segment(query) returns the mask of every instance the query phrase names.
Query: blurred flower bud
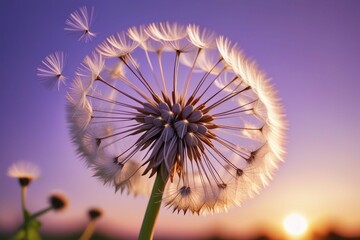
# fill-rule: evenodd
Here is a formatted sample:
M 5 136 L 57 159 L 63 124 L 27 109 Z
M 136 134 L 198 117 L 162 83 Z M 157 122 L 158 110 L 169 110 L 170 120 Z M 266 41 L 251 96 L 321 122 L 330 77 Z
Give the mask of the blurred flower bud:
M 49 201 L 51 205 L 52 208 L 57 211 L 60 210 L 64 209 L 67 206 L 68 202 L 67 198 L 62 194 L 58 193 L 55 193 L 50 196 Z
M 100 218 L 102 214 L 102 210 L 98 208 L 92 208 L 88 210 L 88 215 L 90 219 L 90 220 L 94 220 L 99 218 L 99 216 Z

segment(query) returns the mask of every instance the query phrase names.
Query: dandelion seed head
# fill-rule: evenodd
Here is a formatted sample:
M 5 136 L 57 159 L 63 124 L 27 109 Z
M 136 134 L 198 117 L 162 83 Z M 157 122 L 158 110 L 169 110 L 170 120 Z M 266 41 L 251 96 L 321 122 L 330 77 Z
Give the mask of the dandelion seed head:
M 165 181 L 169 175 L 162 199 L 165 205 L 177 212 L 203 214 L 225 211 L 232 205 L 241 205 L 246 199 L 251 198 L 269 183 L 274 171 L 284 156 L 286 124 L 281 103 L 267 77 L 258 68 L 255 63 L 247 59 L 237 46 L 224 37 L 219 37 L 207 30 L 202 30 L 196 25 L 183 26 L 175 23 L 153 23 L 147 26 L 134 27 L 109 37 L 97 47 L 97 54 L 85 58 L 81 74 L 78 74 L 68 93 L 68 118 L 71 134 L 80 154 L 94 173 L 103 183 L 114 187 L 116 191 L 138 194 L 149 194 L 154 174 L 161 173 Z
M 39 178 L 40 174 L 40 170 L 37 165 L 33 164 L 32 162 L 24 161 L 20 161 L 13 164 L 8 168 L 7 175 L 10 177 L 18 179 L 21 186 L 26 186 L 30 184 L 32 180 Z

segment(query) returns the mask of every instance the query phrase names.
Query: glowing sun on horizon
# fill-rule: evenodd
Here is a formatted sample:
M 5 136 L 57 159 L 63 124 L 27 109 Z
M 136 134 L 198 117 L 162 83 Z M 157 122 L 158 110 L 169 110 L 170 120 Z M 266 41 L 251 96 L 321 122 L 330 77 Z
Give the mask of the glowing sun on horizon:
M 306 231 L 308 226 L 308 222 L 304 216 L 300 214 L 296 213 L 294 213 L 285 217 L 283 221 L 283 227 L 288 234 L 294 237 L 299 237 L 303 235 Z

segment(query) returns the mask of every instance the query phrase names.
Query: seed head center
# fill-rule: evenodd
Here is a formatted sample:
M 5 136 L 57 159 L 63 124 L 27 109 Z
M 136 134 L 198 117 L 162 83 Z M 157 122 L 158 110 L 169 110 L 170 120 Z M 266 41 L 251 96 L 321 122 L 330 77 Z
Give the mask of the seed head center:
M 148 159 L 149 165 L 144 174 L 152 168 L 152 175 L 163 161 L 171 173 L 177 169 L 181 174 L 182 166 L 186 158 L 197 161 L 201 161 L 201 154 L 205 152 L 204 141 L 207 145 L 211 145 L 211 139 L 214 135 L 208 130 L 208 126 L 215 126 L 211 121 L 213 120 L 212 116 L 205 114 L 199 109 L 190 104 L 183 106 L 179 103 L 172 104 L 162 102 L 158 103 L 144 103 L 142 109 L 139 109 L 139 114 L 136 119 L 141 125 L 138 130 L 144 133 L 138 143 L 144 148 L 151 145 L 152 151 Z
M 179 139 L 185 139 L 187 138 L 189 142 L 195 135 L 193 134 L 202 134 L 206 133 L 206 128 L 201 120 L 204 114 L 199 110 L 195 109 L 193 105 L 188 105 L 183 107 L 178 103 L 171 106 L 163 102 L 158 105 L 159 109 L 159 113 L 152 117 L 154 117 L 152 124 L 157 127 L 163 127 L 162 135 L 165 142 L 171 139 L 175 136 Z M 198 131 L 200 128 L 200 132 Z

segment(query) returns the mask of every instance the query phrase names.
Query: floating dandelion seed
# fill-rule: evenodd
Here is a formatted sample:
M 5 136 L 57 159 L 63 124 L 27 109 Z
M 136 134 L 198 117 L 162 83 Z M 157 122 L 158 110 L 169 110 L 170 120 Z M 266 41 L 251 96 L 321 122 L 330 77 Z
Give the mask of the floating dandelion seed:
M 107 38 L 97 49 L 97 53 L 86 58 L 67 95 L 68 101 L 68 119 L 72 136 L 81 156 L 85 157 L 87 164 L 104 183 L 113 185 L 116 190 L 125 190 L 138 194 L 148 194 L 153 174 L 160 174 L 167 183 L 163 192 L 162 202 L 177 211 L 190 212 L 201 214 L 225 211 L 229 206 L 239 205 L 266 185 L 284 154 L 284 134 L 286 126 L 280 101 L 265 75 L 258 68 L 255 63 L 250 61 L 227 39 L 193 25 L 185 26 L 167 23 L 159 23 L 130 29 Z M 119 63 L 122 67 L 119 75 L 114 73 L 118 71 Z
M 90 13 L 88 10 L 86 6 L 82 7 L 76 11 L 72 12 L 66 22 L 65 21 L 66 27 L 63 29 L 70 32 L 78 33 L 80 35 L 78 39 L 80 41 L 88 42 L 92 40 L 96 35 L 96 33 L 94 33 L 89 29 L 91 28 L 94 11 L 94 9 L 92 6 Z
M 56 84 L 59 90 L 61 84 L 64 84 L 66 79 L 63 73 L 64 64 L 65 56 L 63 52 L 55 52 L 45 57 L 45 58 L 37 69 L 37 75 L 44 85 L 50 88 L 54 87 Z

